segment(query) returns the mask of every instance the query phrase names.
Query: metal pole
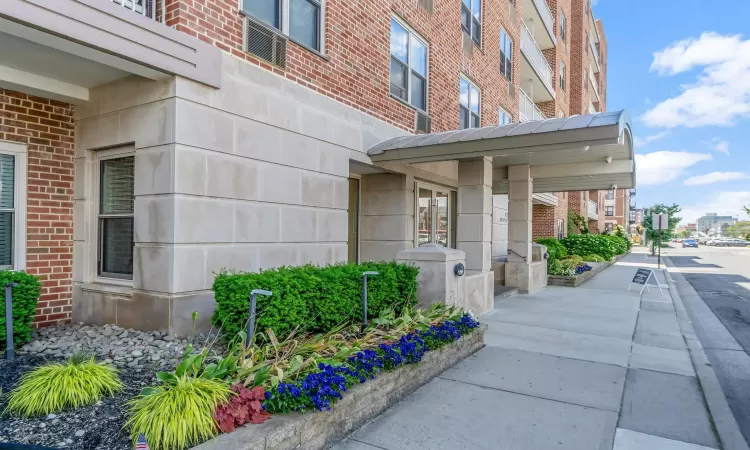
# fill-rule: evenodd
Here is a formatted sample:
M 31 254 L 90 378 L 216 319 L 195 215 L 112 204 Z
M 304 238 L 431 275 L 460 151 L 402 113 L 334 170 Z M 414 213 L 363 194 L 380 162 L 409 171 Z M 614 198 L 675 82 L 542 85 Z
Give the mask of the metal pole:
M 248 325 L 247 334 L 245 342 L 245 348 L 249 347 L 250 344 L 254 335 L 255 324 L 256 308 L 256 296 L 258 295 L 269 296 L 273 295 L 271 291 L 256 289 L 251 291 L 249 300 L 250 304 Z
M 658 254 L 658 264 L 657 268 L 660 269 L 661 254 L 662 228 L 662 217 L 663 216 L 659 215 L 659 234 L 658 247 L 659 245 Z
M 12 289 L 19 284 L 16 283 L 7 283 L 5 287 L 5 307 L 6 329 L 6 360 L 14 360 L 15 356 L 14 347 L 13 324 L 12 309 Z
M 366 329 L 368 325 L 368 319 L 367 315 L 368 303 L 367 304 L 368 296 L 367 288 L 368 282 L 368 275 L 371 276 L 379 275 L 379 273 L 373 271 L 363 272 L 363 301 L 362 330 Z

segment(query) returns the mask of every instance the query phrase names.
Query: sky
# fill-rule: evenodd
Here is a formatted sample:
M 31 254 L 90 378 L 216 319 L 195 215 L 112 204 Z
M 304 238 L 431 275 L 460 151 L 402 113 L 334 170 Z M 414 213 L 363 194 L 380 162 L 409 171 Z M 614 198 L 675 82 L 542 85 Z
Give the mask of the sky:
M 607 111 L 627 109 L 631 115 L 636 149 L 636 195 L 633 199 L 638 209 L 660 203 L 681 205 L 683 223 L 694 223 L 698 217 L 711 212 L 749 220 L 741 206 L 750 206 L 750 19 L 750 0 L 716 0 L 709 2 L 694 0 L 592 0 L 594 15 L 602 20 L 608 45 Z

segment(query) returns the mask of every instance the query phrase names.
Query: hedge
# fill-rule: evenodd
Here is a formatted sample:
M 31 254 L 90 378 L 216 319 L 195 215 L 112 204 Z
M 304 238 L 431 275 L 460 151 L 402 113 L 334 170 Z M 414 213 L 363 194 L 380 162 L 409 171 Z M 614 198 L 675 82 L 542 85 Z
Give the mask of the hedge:
M 628 249 L 626 238 L 610 235 L 580 234 L 582 235 L 571 235 L 560 241 L 566 249 L 569 255 L 587 256 L 592 255 L 597 255 L 606 260 L 610 260 L 616 255 L 626 253 Z
M 549 262 L 551 262 L 567 256 L 567 251 L 565 247 L 561 243 L 558 239 L 554 238 L 540 238 L 535 240 L 536 243 L 547 246 L 547 251 L 549 255 Z
M 18 271 L 6 271 L 0 271 L 0 286 L 2 293 L 0 300 L 0 348 L 5 348 L 6 341 L 5 298 L 4 289 L 7 283 L 19 283 L 13 290 L 12 310 L 14 342 L 16 346 L 21 346 L 31 340 L 31 327 L 36 310 L 41 288 L 41 284 L 37 277 Z
M 212 289 L 215 295 L 216 307 L 213 317 L 214 325 L 220 328 L 225 340 L 230 340 L 240 331 L 246 329 L 248 318 L 249 294 L 254 289 L 272 290 L 273 295 L 269 297 L 257 296 L 256 330 L 262 331 L 271 328 L 279 339 L 283 339 L 296 328 L 298 332 L 326 332 L 337 325 L 360 320 L 362 313 L 362 272 L 375 270 L 380 275 L 368 277 L 368 316 L 375 317 L 385 308 L 392 307 L 399 313 L 404 306 L 415 306 L 416 302 L 418 267 L 392 262 L 369 262 L 361 264 L 342 264 L 325 267 L 311 266 L 285 267 L 267 270 L 259 273 L 243 273 L 223 271 L 216 276 Z

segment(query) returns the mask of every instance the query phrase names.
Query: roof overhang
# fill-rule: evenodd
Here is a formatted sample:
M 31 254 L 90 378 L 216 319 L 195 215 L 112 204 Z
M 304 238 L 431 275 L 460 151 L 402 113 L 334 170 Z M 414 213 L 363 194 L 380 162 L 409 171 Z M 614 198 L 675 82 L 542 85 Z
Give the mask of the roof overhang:
M 455 160 L 469 160 L 492 156 L 495 169 L 516 165 L 531 165 L 534 182 L 534 192 L 551 192 L 621 188 L 634 188 L 636 183 L 633 138 L 629 116 L 626 111 L 621 111 L 550 119 L 505 125 L 421 135 L 396 137 L 377 145 L 367 152 L 375 164 L 388 162 L 415 163 Z M 507 180 L 496 169 L 493 186 L 493 193 L 504 193 L 503 181 L 507 186 Z

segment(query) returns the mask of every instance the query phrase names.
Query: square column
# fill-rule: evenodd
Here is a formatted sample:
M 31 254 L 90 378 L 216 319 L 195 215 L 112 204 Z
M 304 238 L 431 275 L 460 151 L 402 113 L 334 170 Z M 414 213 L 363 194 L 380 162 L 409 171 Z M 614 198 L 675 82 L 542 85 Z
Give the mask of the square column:
M 509 191 L 508 224 L 509 222 L 508 262 L 524 262 L 529 264 L 531 260 L 532 229 L 533 207 L 532 201 L 533 193 L 533 181 L 530 177 L 530 165 L 508 166 Z
M 492 158 L 485 157 L 477 160 L 459 162 L 458 173 L 458 219 L 457 248 L 466 253 L 466 274 L 471 275 L 491 271 L 492 214 Z

